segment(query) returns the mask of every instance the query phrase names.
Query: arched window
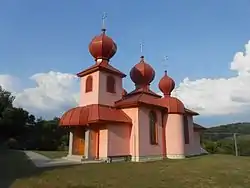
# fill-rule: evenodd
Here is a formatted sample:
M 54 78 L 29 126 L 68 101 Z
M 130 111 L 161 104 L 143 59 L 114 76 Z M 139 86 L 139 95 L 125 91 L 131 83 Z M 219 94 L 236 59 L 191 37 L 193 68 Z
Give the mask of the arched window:
M 107 76 L 107 81 L 106 83 L 107 85 L 106 84 L 107 92 L 114 93 L 115 93 L 115 80 L 113 76 Z
M 150 143 L 153 145 L 157 144 L 157 120 L 156 113 L 154 111 L 150 111 L 149 116 L 149 125 L 150 139 Z
M 93 88 L 93 80 L 92 76 L 88 76 L 86 80 L 85 90 L 86 94 L 87 92 L 91 92 Z
M 184 138 L 185 144 L 189 144 L 189 131 L 188 120 L 187 116 L 182 117 L 184 118 Z

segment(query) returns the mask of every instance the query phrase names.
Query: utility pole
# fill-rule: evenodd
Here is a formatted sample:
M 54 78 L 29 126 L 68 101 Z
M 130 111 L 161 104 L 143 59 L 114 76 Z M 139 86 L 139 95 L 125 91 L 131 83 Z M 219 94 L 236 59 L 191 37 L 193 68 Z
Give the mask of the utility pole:
M 237 133 L 232 134 L 234 135 L 233 138 L 234 136 L 234 140 L 235 152 L 235 156 L 238 156 L 238 152 L 237 141 Z

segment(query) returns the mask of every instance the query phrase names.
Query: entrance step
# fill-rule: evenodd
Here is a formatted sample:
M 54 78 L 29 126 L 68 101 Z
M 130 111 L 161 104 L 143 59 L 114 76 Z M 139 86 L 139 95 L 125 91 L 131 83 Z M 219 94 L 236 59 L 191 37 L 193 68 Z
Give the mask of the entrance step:
M 65 157 L 62 158 L 67 160 L 69 161 L 76 162 L 85 163 L 83 164 L 88 163 L 103 163 L 104 161 L 102 160 L 88 159 L 85 158 L 85 156 L 73 155 L 69 155 Z
M 84 158 L 85 160 L 85 157 L 80 155 L 68 155 L 65 157 L 62 158 L 65 159 L 72 161 L 81 162 Z

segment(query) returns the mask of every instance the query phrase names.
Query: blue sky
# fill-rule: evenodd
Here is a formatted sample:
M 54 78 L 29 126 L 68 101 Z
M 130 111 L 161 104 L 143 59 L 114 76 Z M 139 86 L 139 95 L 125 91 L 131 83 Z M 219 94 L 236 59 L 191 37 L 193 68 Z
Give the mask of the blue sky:
M 141 54 L 140 49 L 140 44 L 143 40 L 145 60 L 155 68 L 156 78 L 153 88 L 157 90 L 157 82 L 163 74 L 164 67 L 162 63 L 164 56 L 169 56 L 168 71 L 178 84 L 187 76 L 191 79 L 229 77 L 235 73 L 228 69 L 236 51 L 243 51 L 243 46 L 250 38 L 250 25 L 247 20 L 250 12 L 250 0 L 244 0 L 239 1 L 233 0 L 216 0 L 202 1 L 198 0 L 186 1 L 174 0 L 144 1 L 140 0 L 134 1 L 126 1 L 112 0 L 100 1 L 94 0 L 90 1 L 78 0 L 71 1 L 67 0 L 45 0 L 41 1 L 27 0 L 2 0 L 0 4 L 0 63 L 1 67 L 0 74 L 10 74 L 25 80 L 24 84 L 25 88 L 33 84 L 28 78 L 35 73 L 52 71 L 75 73 L 93 64 L 93 60 L 88 51 L 88 45 L 93 36 L 100 33 L 102 12 L 107 12 L 108 16 L 106 23 L 107 29 L 107 34 L 115 40 L 118 46 L 118 51 L 110 63 L 127 74 L 133 65 L 137 63 Z M 127 77 L 124 84 L 128 90 L 134 86 Z

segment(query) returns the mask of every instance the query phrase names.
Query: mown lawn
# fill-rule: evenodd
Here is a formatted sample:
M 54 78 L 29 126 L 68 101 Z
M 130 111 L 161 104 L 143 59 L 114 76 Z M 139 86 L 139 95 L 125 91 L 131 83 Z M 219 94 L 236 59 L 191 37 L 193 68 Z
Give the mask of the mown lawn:
M 212 155 L 190 158 L 183 160 L 168 160 L 144 163 L 125 163 L 97 164 L 87 164 L 75 166 L 60 167 L 54 168 L 37 169 L 23 156 L 21 152 L 11 151 L 2 151 L 0 154 L 0 164 L 2 168 L 0 179 L 0 187 L 23 188 L 109 188 L 193 188 L 249 188 L 250 184 L 250 158 L 246 157 L 237 157 L 225 155 Z M 6 177 L 5 184 L 1 184 Z
M 69 151 L 33 151 L 35 152 L 43 155 L 47 157 L 52 159 L 59 158 L 67 156 L 68 152 Z

